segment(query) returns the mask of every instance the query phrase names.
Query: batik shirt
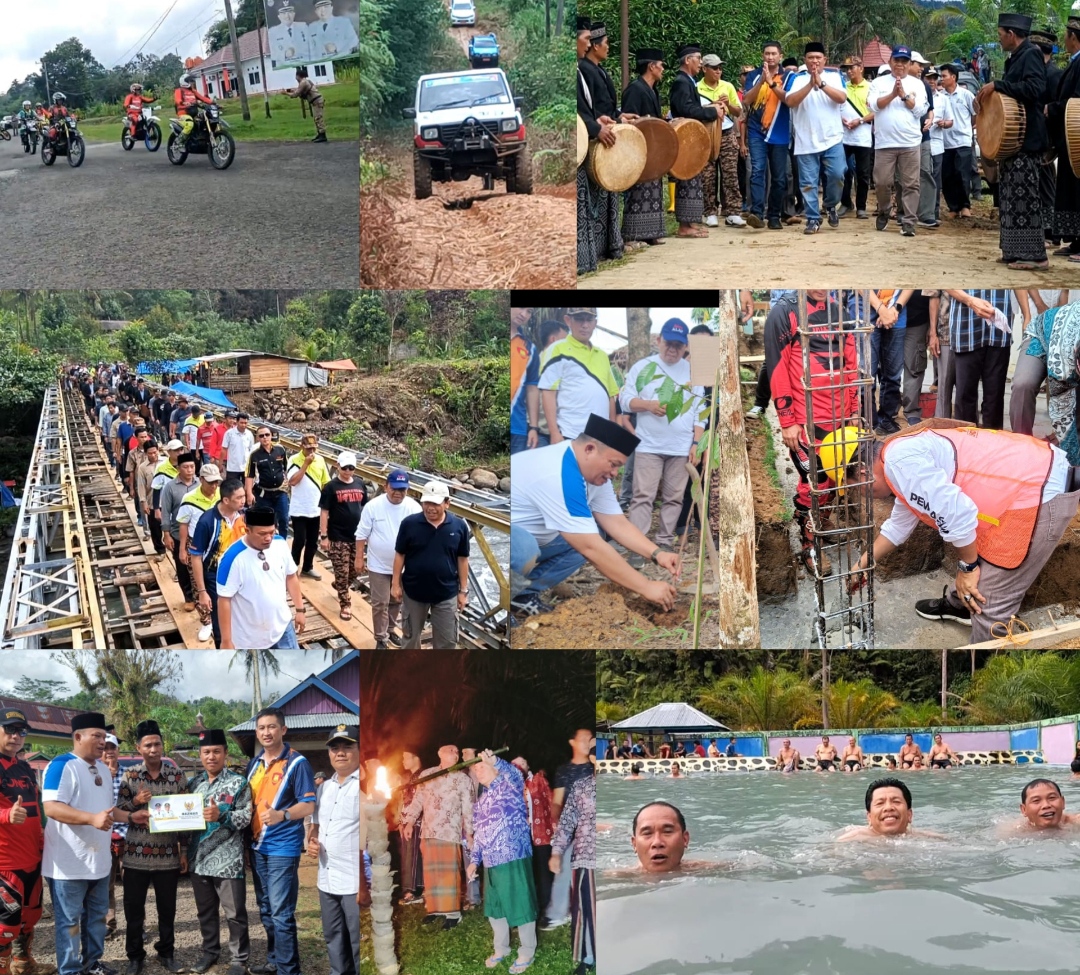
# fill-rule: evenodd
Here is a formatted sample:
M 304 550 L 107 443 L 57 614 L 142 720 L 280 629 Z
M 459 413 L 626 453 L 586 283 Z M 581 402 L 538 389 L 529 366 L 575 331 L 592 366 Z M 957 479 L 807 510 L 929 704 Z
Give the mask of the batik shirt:
M 171 832 L 152 834 L 149 827 L 131 823 L 128 828 L 123 864 L 125 869 L 157 870 L 179 870 L 178 846 L 182 846 L 185 840 L 184 834 Z M 151 778 L 144 763 L 132 766 L 123 773 L 117 807 L 129 813 L 149 807 L 133 803 L 135 795 L 144 788 L 151 792 L 152 797 L 178 795 L 188 792 L 186 776 L 176 767 L 163 762 L 157 779 Z
M 568 791 L 552 843 L 552 853 L 561 857 L 573 840 L 572 869 L 596 869 L 595 786 L 595 776 L 591 775 L 577 780 Z
M 461 842 L 462 834 L 472 834 L 472 785 L 466 772 L 460 771 L 446 774 L 416 787 L 416 795 L 405 811 L 405 821 L 412 825 L 423 814 L 421 837 L 457 844 Z M 437 766 L 422 771 L 421 778 L 440 770 Z
M 473 822 L 474 842 L 470 861 L 475 864 L 482 862 L 487 869 L 520 859 L 531 858 L 532 850 L 530 826 L 524 795 L 523 776 L 518 768 L 496 757 L 497 777 L 488 785 L 473 805 Z
M 189 791 L 204 797 L 203 804 L 207 808 L 211 796 L 219 808 L 220 818 L 215 822 L 206 821 L 206 832 L 192 834 L 188 849 L 188 857 L 193 873 L 204 876 L 229 879 L 242 879 L 244 875 L 244 830 L 251 823 L 253 809 L 251 788 L 244 776 L 225 768 L 212 783 L 204 769 L 189 782 Z
M 529 776 L 525 785 L 526 797 L 528 801 L 533 845 L 538 846 L 550 845 L 553 833 L 551 814 L 552 791 L 542 770 Z

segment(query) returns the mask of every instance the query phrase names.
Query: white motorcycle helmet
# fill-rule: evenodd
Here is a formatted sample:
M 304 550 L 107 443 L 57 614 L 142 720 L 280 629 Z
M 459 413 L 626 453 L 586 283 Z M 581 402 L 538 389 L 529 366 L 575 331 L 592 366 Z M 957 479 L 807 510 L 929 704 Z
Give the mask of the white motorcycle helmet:
M 143 90 L 143 86 L 139 83 L 133 83 L 130 87 L 130 92 L 133 94 L 138 94 Z
M 58 91 L 53 94 L 52 99 L 53 103 L 57 105 L 66 104 L 66 96 L 62 91 Z
M 180 76 L 178 83 L 180 87 L 186 87 L 193 88 L 195 85 L 195 79 L 190 73 L 185 73 Z
M 25 112 L 31 108 L 31 104 L 30 100 L 24 100 L 22 104 L 22 108 Z

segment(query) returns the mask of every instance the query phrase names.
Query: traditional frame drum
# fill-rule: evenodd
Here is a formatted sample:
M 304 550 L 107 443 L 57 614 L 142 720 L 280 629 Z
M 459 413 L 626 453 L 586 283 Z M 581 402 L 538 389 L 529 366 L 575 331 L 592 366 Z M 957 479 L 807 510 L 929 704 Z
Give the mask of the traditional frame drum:
M 711 141 L 709 160 L 710 164 L 718 159 L 720 151 L 722 136 L 722 120 L 719 115 L 715 120 L 704 124 L 709 133 Z M 712 106 L 716 107 L 717 103 L 710 99 L 705 95 L 699 93 L 699 98 L 703 106 Z
M 577 117 L 577 161 L 576 165 L 580 166 L 587 156 L 589 145 L 589 140 L 587 128 L 579 114 Z
M 647 153 L 645 166 L 638 179 L 639 183 L 647 182 L 660 178 L 669 171 L 677 159 L 679 148 L 679 142 L 673 127 L 663 119 L 652 117 L 640 117 L 634 124 L 645 137 Z
M 998 161 L 1010 158 L 1019 152 L 1025 138 L 1026 116 L 1021 105 L 1013 98 L 995 91 L 981 101 L 976 136 L 982 156 Z
M 609 147 L 598 141 L 593 142 L 589 147 L 586 165 L 590 176 L 599 186 L 612 192 L 623 192 L 637 183 L 646 162 L 647 150 L 645 137 L 637 127 L 628 123 L 619 123 L 614 126 L 616 141 L 614 145 Z
M 676 180 L 689 180 L 701 173 L 709 161 L 712 139 L 704 124 L 694 119 L 684 117 L 675 119 L 671 124 L 679 143 L 679 151 L 676 159 L 669 171 L 669 175 Z
M 1065 133 L 1070 165 L 1075 176 L 1080 177 L 1080 98 L 1071 98 L 1066 102 L 1065 117 Z

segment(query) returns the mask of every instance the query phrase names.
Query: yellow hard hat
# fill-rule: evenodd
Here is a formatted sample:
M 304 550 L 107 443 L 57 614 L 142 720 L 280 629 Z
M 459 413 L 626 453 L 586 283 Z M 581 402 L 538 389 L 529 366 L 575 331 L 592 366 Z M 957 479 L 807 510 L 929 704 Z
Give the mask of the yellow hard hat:
M 819 459 L 822 471 L 836 484 L 840 497 L 844 494 L 842 486 L 846 470 L 855 456 L 858 446 L 859 438 L 864 435 L 858 426 L 845 426 L 833 431 L 823 438 L 818 450 Z

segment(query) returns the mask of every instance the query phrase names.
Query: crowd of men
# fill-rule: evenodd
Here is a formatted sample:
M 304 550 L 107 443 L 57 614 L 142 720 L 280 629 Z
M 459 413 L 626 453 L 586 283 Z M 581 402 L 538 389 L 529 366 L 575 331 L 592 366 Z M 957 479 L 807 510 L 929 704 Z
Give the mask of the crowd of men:
M 834 529 L 831 512 L 845 483 L 870 483 L 875 498 L 896 502 L 874 541 L 872 557 L 879 560 L 907 541 L 921 520 L 958 549 L 959 561 L 955 582 L 937 599 L 917 600 L 914 610 L 924 618 L 971 625 L 973 642 L 989 640 L 994 623 L 1010 619 L 1061 539 L 1080 502 L 1080 450 L 1076 431 L 1077 389 L 1080 385 L 1080 306 L 1067 291 L 883 289 L 869 292 L 866 310 L 858 293 L 811 290 L 804 293 L 810 346 L 810 417 L 804 391 L 804 362 L 798 335 L 799 293 L 773 292 L 765 325 L 765 359 L 749 419 L 759 418 L 772 403 L 783 441 L 800 479 L 792 503 L 801 538 L 801 561 L 810 576 L 833 572 L 826 552 L 819 561 L 814 534 Z M 854 338 L 842 324 L 858 320 L 871 322 L 871 363 L 860 363 Z M 1038 392 L 1048 380 L 1052 435 L 1034 436 Z M 810 451 L 817 453 L 817 487 L 823 491 L 818 525 L 812 522 Z M 1014 344 L 1019 346 L 1009 405 L 1010 430 L 1003 429 L 1006 380 Z M 868 371 L 875 383 L 866 389 L 872 433 L 861 426 L 865 411 L 856 379 Z M 924 400 L 922 388 L 933 365 L 933 409 Z M 871 453 L 860 460 L 859 441 L 872 436 Z M 854 592 L 867 581 L 861 572 L 848 583 Z M 871 554 L 866 552 L 856 568 L 866 568 Z M 838 385 L 831 363 L 843 377 Z
M 141 975 L 147 955 L 144 930 L 148 892 L 153 888 L 157 922 L 156 959 L 168 973 L 207 973 L 221 959 L 220 918 L 224 912 L 229 936 L 228 975 L 301 975 L 296 916 L 300 855 L 318 857 L 318 891 L 331 975 L 359 975 L 359 729 L 340 724 L 327 740 L 328 760 L 334 771 L 317 790 L 309 761 L 285 742 L 285 715 L 271 706 L 256 715 L 256 737 L 262 747 L 242 773 L 229 767 L 228 741 L 222 729 L 200 731 L 196 750 L 203 769 L 189 779 L 166 755 L 162 731 L 153 719 L 136 724 L 133 744 L 142 761 L 121 770 L 118 735 L 102 713 L 84 711 L 71 719 L 72 750 L 49 761 L 39 785 L 36 772 L 19 756 L 32 726 L 22 711 L 8 708 L 0 715 L 0 972 L 30 975 L 118 975 L 103 959 L 106 939 L 117 934 L 115 887 L 122 886 L 127 975 Z M 151 804 L 161 796 L 198 796 L 204 828 L 179 832 L 153 830 Z M 176 955 L 176 911 L 182 876 L 189 876 L 202 940 L 199 958 L 185 964 Z M 33 958 L 34 930 L 42 915 L 42 877 L 48 884 L 53 911 L 56 966 Z M 267 941 L 266 959 L 259 965 L 251 964 L 246 881 L 248 868 Z M 305 846 L 305 817 L 312 817 L 313 825 Z
M 407 471 L 395 468 L 387 476 L 385 491 L 376 496 L 357 472 L 358 457 L 350 450 L 340 451 L 332 474 L 313 434 L 302 435 L 300 451 L 290 456 L 266 424 L 249 430 L 247 412 L 227 409 L 219 423 L 214 411 L 165 386 L 150 387 L 122 363 L 66 367 L 65 384 L 82 394 L 90 423 L 98 430 L 122 491 L 130 497 L 158 561 L 171 556 L 187 610 L 199 612 L 199 640 L 223 648 L 295 648 L 307 622 L 300 577 L 321 580 L 313 562 L 320 550 L 330 561 L 341 620 L 352 619 L 352 592 L 362 574 L 368 577 L 376 648 L 418 648 L 426 622 L 431 619 L 433 648 L 454 649 L 458 638 L 458 615 L 468 603 L 470 534 L 466 521 L 451 512 L 448 486 L 429 480 L 417 501 L 408 495 L 410 479 Z
M 650 117 L 720 122 L 723 130 L 719 157 L 694 178 L 679 181 L 673 192 L 679 237 L 708 238 L 711 226 L 780 230 L 801 224 L 803 234 L 817 234 L 825 223 L 835 230 L 843 217 L 869 220 L 869 193 L 873 185 L 875 229 L 885 232 L 895 218 L 904 237 L 939 227 L 943 208 L 951 219 L 971 218 L 971 197 L 981 198 L 984 176 L 999 206 L 1001 263 L 1016 271 L 1048 268 L 1047 241 L 1070 263 L 1080 262 L 1080 182 L 1071 168 L 1065 128 L 1065 104 L 1080 93 L 1080 18 L 1069 17 L 1062 44 L 1070 59 L 1064 71 L 1052 61 L 1059 37 L 1050 29 L 1033 29 L 1031 16 L 1003 12 L 998 19 L 998 41 L 1007 55 L 1003 76 L 990 82 L 985 52 L 975 54 L 978 77 L 959 61 L 935 65 L 903 44 L 892 49 L 889 61 L 873 71 L 854 55 L 831 67 L 822 43 L 806 43 L 801 64 L 775 40 L 763 44 L 761 65 L 742 65 L 736 85 L 723 79 L 724 60 L 692 43 L 678 47 L 673 65 L 661 49 L 641 48 L 631 54 L 638 74 L 617 100 L 615 84 L 602 65 L 609 50 L 606 25 L 578 17 L 578 111 L 592 140 L 615 145 L 615 124 Z M 626 241 L 663 244 L 667 208 L 662 177 L 633 186 L 623 197 L 596 184 L 584 164 L 578 168 L 578 273 L 595 271 L 600 261 L 622 256 Z M 981 110 L 995 91 L 1015 100 L 1024 116 L 1023 140 L 1017 153 L 980 168 L 974 137 Z M 665 113 L 658 88 L 668 66 L 676 68 Z
M 446 931 L 460 923 L 463 911 L 482 906 L 493 932 L 493 953 L 485 962 L 490 969 L 511 956 L 511 929 L 517 928 L 519 947 L 509 971 L 523 973 L 533 962 L 537 944 L 536 929 L 551 930 L 570 923 L 575 972 L 582 975 L 595 968 L 595 737 L 590 729 L 578 729 L 570 740 L 571 759 L 558 767 L 550 785 L 543 769 L 532 770 L 523 755 L 508 762 L 491 753 L 448 744 L 438 748 L 439 765 L 424 769 L 417 751 L 404 750 L 390 776 L 396 794 L 387 811 L 389 829 L 397 841 L 392 849 L 402 891 L 399 905 L 425 907 L 424 924 Z M 374 769 L 383 763 L 373 754 L 364 758 L 368 789 L 374 789 Z M 466 769 L 451 770 L 460 760 L 475 762 Z
M 712 332 L 704 323 L 690 328 L 680 318 L 669 319 L 654 338 L 655 351 L 630 366 L 625 378 L 617 376 L 607 353 L 591 341 L 598 320 L 595 307 L 568 308 L 561 323 L 553 320 L 534 323 L 531 332 L 542 348 L 527 335 L 532 309 L 512 308 L 511 373 L 511 474 L 514 486 L 511 498 L 511 607 L 521 616 L 548 612 L 554 606 L 542 595 L 589 563 L 608 579 L 670 610 L 677 592 L 669 582 L 649 578 L 640 571 L 646 559 L 666 570 L 674 581 L 680 577 L 680 560 L 674 545 L 689 530 L 691 509 L 690 470 L 700 468 L 699 448 L 705 432 L 709 389 L 690 383 L 688 335 Z M 659 398 L 661 389 L 673 386 L 683 391 L 682 409 L 675 416 Z M 655 503 L 660 502 L 656 535 L 650 539 Z M 622 467 L 621 494 L 617 497 L 611 483 Z

